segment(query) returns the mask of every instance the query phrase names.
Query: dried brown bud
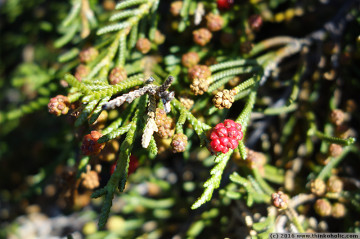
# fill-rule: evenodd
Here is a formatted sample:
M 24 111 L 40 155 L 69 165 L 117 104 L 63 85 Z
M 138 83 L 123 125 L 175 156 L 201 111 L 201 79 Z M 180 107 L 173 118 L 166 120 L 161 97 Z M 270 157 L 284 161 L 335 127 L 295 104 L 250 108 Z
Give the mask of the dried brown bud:
M 138 40 L 136 44 L 136 49 L 142 53 L 143 54 L 144 54 L 148 53 L 151 49 L 151 42 L 146 38 L 142 38 L 138 39 Z
M 207 28 L 211 31 L 213 32 L 221 30 L 223 28 L 224 22 L 223 18 L 219 15 L 216 15 L 212 13 L 208 13 L 206 17 L 207 23 Z
M 196 65 L 197 65 L 200 60 L 199 55 L 195 52 L 189 52 L 185 54 L 182 57 L 182 65 L 188 68 L 190 68 Z
M 83 63 L 88 63 L 92 61 L 97 57 L 99 53 L 97 49 L 93 47 L 89 47 L 84 49 L 79 53 L 80 62 L 81 61 Z
M 317 196 L 321 196 L 325 194 L 326 188 L 325 182 L 323 180 L 319 179 L 316 179 L 312 181 L 310 186 L 311 192 Z
M 181 1 L 175 1 L 171 3 L 170 10 L 171 14 L 176 17 L 177 16 L 179 16 L 183 5 L 183 2 Z
M 338 193 L 342 192 L 343 188 L 343 183 L 341 179 L 340 179 L 336 176 L 332 176 L 328 179 L 327 184 L 327 188 L 328 192 L 337 193 Z
M 336 109 L 332 110 L 332 111 L 330 115 L 330 121 L 337 126 L 341 125 L 344 121 L 345 117 L 345 115 L 343 111 L 339 109 Z
M 287 194 L 285 194 L 281 191 L 279 191 L 277 192 L 272 194 L 271 196 L 272 200 L 272 204 L 276 207 L 280 209 L 287 209 L 288 205 L 289 198 Z
M 49 103 L 48 104 L 48 109 L 49 113 L 59 116 L 62 114 L 67 114 L 69 110 L 70 103 L 68 97 L 62 95 L 58 95 L 55 97 L 51 98 Z
M 120 67 L 114 67 L 111 72 L 109 76 L 109 81 L 111 85 L 115 85 L 127 79 L 127 74 L 124 68 Z
M 332 208 L 331 213 L 332 217 L 337 218 L 343 218 L 345 216 L 346 212 L 346 208 L 345 208 L 344 204 L 340 203 L 334 203 L 332 206 Z
M 79 81 L 81 82 L 83 78 L 87 76 L 90 72 L 90 68 L 87 66 L 83 64 L 81 64 L 76 68 L 75 73 L 75 78 Z
M 208 82 L 207 78 L 211 76 L 211 72 L 209 68 L 207 66 L 203 65 L 196 65 L 190 69 L 188 74 L 190 79 L 192 80 L 192 84 L 190 86 L 191 89 L 194 93 L 196 95 L 200 94 L 201 95 L 208 90 L 209 83 Z
M 201 46 L 205 46 L 211 39 L 212 38 L 212 34 L 208 29 L 204 28 L 200 28 L 200 29 L 193 31 L 193 39 L 195 43 Z
M 342 146 L 337 144 L 330 144 L 329 149 L 329 155 L 332 157 L 336 157 L 340 156 L 343 150 Z
M 322 217 L 325 217 L 330 215 L 332 210 L 331 205 L 329 201 L 325 199 L 319 199 L 315 202 L 314 206 L 315 212 Z
M 184 152 L 186 147 L 188 143 L 188 139 L 187 136 L 181 133 L 177 134 L 176 133 L 173 137 L 171 144 L 174 153 Z
M 225 108 L 229 109 L 234 101 L 234 97 L 236 93 L 236 91 L 234 90 L 222 90 L 224 91 L 219 91 L 214 97 L 212 101 L 216 108 L 221 109 Z

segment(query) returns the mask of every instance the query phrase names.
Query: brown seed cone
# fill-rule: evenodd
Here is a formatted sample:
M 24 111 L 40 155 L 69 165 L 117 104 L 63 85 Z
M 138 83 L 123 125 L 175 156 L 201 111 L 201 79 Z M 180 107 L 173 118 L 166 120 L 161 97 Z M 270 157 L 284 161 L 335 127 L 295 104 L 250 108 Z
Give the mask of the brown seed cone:
M 208 29 L 204 28 L 200 28 L 200 29 L 193 31 L 193 39 L 195 43 L 201 46 L 205 46 L 211 39 L 212 38 L 212 34 Z
M 209 84 L 207 78 L 211 76 L 211 72 L 209 68 L 207 66 L 203 65 L 196 65 L 190 69 L 188 75 L 191 80 L 192 80 L 192 85 L 191 83 L 190 87 L 192 91 L 196 95 L 201 95 L 208 90 Z
M 272 204 L 276 207 L 280 209 L 287 209 L 288 205 L 289 199 L 288 195 L 283 193 L 282 191 L 278 191 L 278 192 L 272 194 L 271 196 L 272 200 Z
M 93 171 L 89 171 L 85 173 L 82 173 L 81 176 L 82 180 L 83 179 L 81 183 L 82 186 L 86 189 L 92 190 L 100 186 L 99 177 L 97 172 Z
M 194 104 L 194 100 L 188 96 L 187 95 L 183 95 L 179 97 L 180 101 L 184 107 L 188 110 L 191 109 L 191 108 Z
M 109 81 L 111 85 L 115 85 L 127 79 L 127 74 L 124 68 L 120 67 L 114 67 L 110 73 L 109 77 Z
M 179 16 L 183 5 L 183 2 L 181 1 L 175 1 L 171 3 L 170 10 L 171 14 L 176 17 L 177 16 Z
M 142 53 L 143 54 L 144 54 L 148 53 L 151 49 L 151 42 L 146 38 L 142 38 L 138 39 L 138 40 L 136 44 L 136 49 Z
M 343 218 L 345 216 L 346 212 L 346 208 L 345 208 L 344 204 L 340 203 L 334 203 L 332 206 L 332 208 L 331 213 L 332 217 L 337 218 Z
M 325 182 L 322 180 L 320 179 L 316 179 L 312 181 L 310 187 L 311 192 L 317 196 L 321 196 L 325 194 L 326 188 Z
M 338 193 L 342 192 L 343 188 L 343 183 L 341 179 L 340 179 L 336 176 L 332 176 L 328 179 L 327 184 L 327 188 L 328 192 L 337 193 Z
M 344 121 L 345 117 L 345 115 L 343 111 L 339 109 L 336 109 L 332 110 L 332 111 L 330 115 L 330 121 L 337 126 L 341 125 Z
M 219 15 L 211 13 L 210 13 L 206 15 L 207 27 L 209 30 L 213 32 L 221 30 L 223 28 L 224 22 L 223 18 Z
M 315 211 L 319 216 L 324 217 L 329 216 L 331 213 L 332 208 L 330 202 L 328 200 L 324 199 L 319 199 L 315 202 L 314 207 Z
M 80 62 L 81 61 L 83 63 L 88 63 L 92 61 L 97 57 L 99 53 L 97 49 L 93 47 L 89 47 L 84 49 L 79 53 Z
M 81 82 L 83 78 L 87 76 L 90 72 L 90 68 L 87 66 L 83 64 L 81 64 L 76 68 L 75 73 L 75 78 L 79 81 Z
M 178 133 L 180 134 L 175 134 L 173 137 L 171 144 L 174 153 L 184 152 L 186 147 L 188 143 L 188 139 L 187 136 L 182 133 Z
M 190 68 L 196 65 L 197 65 L 200 60 L 200 59 L 199 55 L 195 52 L 189 52 L 185 54 L 182 57 L 182 65 L 188 68 Z
M 236 93 L 236 91 L 232 89 L 233 90 L 227 90 L 219 91 L 214 97 L 212 101 L 216 108 L 221 109 L 225 108 L 229 109 L 234 101 L 234 97 Z
M 55 97 L 51 98 L 49 103 L 48 104 L 48 109 L 49 113 L 59 116 L 62 114 L 67 114 L 69 110 L 70 103 L 68 97 L 62 95 L 58 95 Z

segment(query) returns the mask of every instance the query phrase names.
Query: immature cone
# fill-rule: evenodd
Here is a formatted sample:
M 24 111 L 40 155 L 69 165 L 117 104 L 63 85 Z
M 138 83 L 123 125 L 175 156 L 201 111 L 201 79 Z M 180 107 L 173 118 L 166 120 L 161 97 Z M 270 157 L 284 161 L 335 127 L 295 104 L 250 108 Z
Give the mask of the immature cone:
M 179 16 L 183 5 L 183 2 L 181 1 L 175 1 L 171 3 L 170 10 L 171 14 L 176 17 L 177 16 Z
M 172 136 L 174 132 L 174 122 L 172 118 L 166 116 L 166 112 L 162 109 L 157 108 L 156 111 L 155 118 L 155 122 L 158 128 L 158 132 L 155 132 L 162 138 L 168 138 Z
M 187 136 L 182 133 L 179 133 L 174 135 L 172 140 L 171 145 L 173 149 L 173 152 L 176 153 L 184 152 L 186 147 L 188 143 L 188 139 Z
M 224 22 L 223 18 L 219 15 L 211 13 L 208 13 L 206 17 L 207 24 L 207 28 L 211 31 L 213 32 L 221 30 L 223 28 Z
M 212 101 L 216 108 L 221 109 L 225 108 L 229 109 L 234 101 L 234 97 L 236 93 L 236 92 L 234 89 L 230 90 L 225 89 L 227 90 L 220 91 L 215 95 Z
M 138 39 L 138 40 L 136 44 L 136 49 L 142 53 L 143 54 L 144 54 L 148 53 L 151 49 L 151 42 L 146 38 L 142 38 Z
M 91 190 L 92 190 L 100 186 L 99 177 L 97 172 L 92 170 L 81 174 L 82 181 L 81 185 L 85 188 Z
M 274 193 L 271 195 L 272 203 L 274 206 L 280 209 L 287 209 L 289 201 L 289 199 L 288 195 L 283 193 L 282 191 L 277 191 L 279 192 Z
M 109 77 L 109 81 L 111 85 L 115 85 L 127 79 L 127 74 L 124 68 L 120 67 L 114 67 L 110 73 Z
M 203 65 L 196 65 L 189 70 L 188 75 L 191 80 L 192 80 L 192 84 L 190 86 L 191 90 L 193 91 L 195 95 L 201 95 L 208 90 L 209 84 L 207 78 L 209 78 L 211 76 L 211 72 L 209 68 L 207 66 Z
M 227 153 L 228 152 L 230 148 L 234 149 L 238 146 L 239 142 L 243 137 L 243 132 L 242 134 L 241 128 L 242 128 L 240 124 L 228 119 L 221 123 L 217 124 L 212 131 L 210 137 L 211 141 L 210 144 L 212 151 L 217 152 Z
M 336 176 L 332 176 L 328 179 L 327 184 L 327 188 L 328 192 L 337 193 L 339 193 L 343 191 L 343 183 L 341 179 L 340 179 Z
M 205 46 L 211 39 L 212 38 L 212 34 L 208 29 L 204 28 L 200 28 L 200 29 L 193 31 L 193 39 L 195 43 L 201 46 Z
M 332 111 L 330 115 L 330 121 L 337 126 L 341 125 L 344 121 L 345 117 L 345 115 L 343 111 L 339 109 L 336 109 L 332 110 Z
M 186 95 L 182 95 L 179 97 L 180 101 L 184 107 L 188 110 L 191 109 L 191 108 L 194 104 L 194 100 L 188 96 Z
M 92 61 L 97 57 L 99 53 L 97 49 L 93 47 L 89 47 L 82 50 L 79 55 L 80 61 L 83 63 L 88 63 Z
M 62 95 L 58 95 L 55 97 L 51 98 L 49 103 L 48 104 L 48 109 L 49 113 L 59 116 L 62 114 L 67 114 L 69 110 L 70 103 L 68 97 Z
M 87 66 L 83 64 L 81 64 L 76 68 L 75 73 L 75 78 L 79 81 L 81 82 L 83 78 L 85 78 L 90 72 L 90 68 Z
M 190 68 L 196 65 L 197 65 L 200 60 L 200 59 L 199 55 L 195 52 L 189 52 L 185 54 L 182 57 L 182 65 L 188 68 Z
M 82 144 L 81 149 L 84 155 L 95 155 L 101 152 L 101 150 L 105 147 L 105 143 L 98 143 L 97 140 L 103 135 L 97 131 L 91 131 L 91 133 L 84 136 Z
M 315 211 L 319 216 L 324 217 L 329 216 L 331 213 L 332 209 L 331 205 L 329 201 L 325 199 L 319 199 L 315 202 L 314 207 Z
M 346 208 L 345 208 L 344 204 L 340 203 L 334 203 L 332 206 L 332 208 L 331 213 L 332 217 L 337 218 L 343 218 L 345 216 L 346 212 Z
M 317 196 L 321 196 L 325 194 L 326 188 L 325 182 L 323 180 L 319 179 L 316 179 L 312 181 L 310 186 L 311 192 Z

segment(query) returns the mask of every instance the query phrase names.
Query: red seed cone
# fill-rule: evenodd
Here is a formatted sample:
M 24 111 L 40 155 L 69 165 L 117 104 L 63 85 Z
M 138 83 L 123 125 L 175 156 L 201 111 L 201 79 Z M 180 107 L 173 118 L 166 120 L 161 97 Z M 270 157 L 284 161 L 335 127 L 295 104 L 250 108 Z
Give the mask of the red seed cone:
M 211 141 L 210 144 L 212 150 L 216 152 L 228 153 L 229 149 L 229 148 L 234 149 L 238 146 L 239 142 L 243 137 L 243 132 L 242 134 L 241 128 L 242 128 L 240 124 L 228 119 L 221 123 L 217 124 L 214 128 L 210 136 Z

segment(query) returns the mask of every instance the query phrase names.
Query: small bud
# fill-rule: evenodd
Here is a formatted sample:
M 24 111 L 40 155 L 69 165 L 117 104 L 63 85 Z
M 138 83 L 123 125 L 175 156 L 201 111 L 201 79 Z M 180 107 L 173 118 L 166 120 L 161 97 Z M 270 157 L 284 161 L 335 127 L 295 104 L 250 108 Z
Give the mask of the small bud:
M 194 104 L 194 100 L 188 96 L 186 95 L 180 95 L 179 97 L 180 101 L 184 107 L 188 110 L 191 109 Z
M 181 133 L 174 135 L 172 140 L 171 145 L 173 149 L 173 152 L 176 153 L 184 152 L 186 147 L 188 143 L 187 138 L 188 140 L 187 136 Z
M 262 17 L 260 15 L 256 14 L 249 16 L 248 23 L 249 25 L 252 30 L 256 31 L 260 30 L 261 27 L 263 22 L 262 21 Z
M 85 78 L 90 72 L 90 68 L 87 66 L 83 64 L 81 64 L 76 68 L 75 73 L 75 78 L 79 81 L 81 82 L 83 78 Z
M 170 12 L 172 15 L 176 17 L 179 16 L 183 5 L 183 2 L 181 1 L 174 1 L 173 3 L 172 1 L 170 8 Z
M 338 193 L 342 192 L 343 188 L 343 183 L 341 179 L 336 176 L 332 176 L 328 179 L 327 184 L 327 188 L 328 192 L 337 193 Z
M 51 98 L 49 103 L 48 104 L 48 109 L 49 113 L 59 116 L 62 114 L 64 114 L 64 115 L 68 113 L 70 104 L 68 97 L 62 95 L 58 95 L 55 97 Z
M 115 85 L 127 79 L 127 74 L 124 68 L 120 67 L 114 67 L 110 73 L 109 77 L 109 81 L 111 85 Z
M 165 35 L 163 34 L 158 30 L 156 30 L 155 33 L 154 40 L 155 44 L 160 45 L 164 43 L 165 39 Z
M 216 15 L 212 13 L 210 13 L 206 16 L 207 24 L 207 28 L 211 31 L 213 32 L 221 30 L 223 28 L 224 22 L 223 18 L 219 15 Z
M 344 204 L 340 203 L 334 203 L 332 206 L 332 208 L 331 213 L 332 217 L 337 218 L 343 218 L 345 216 L 346 212 L 346 208 L 345 208 Z
M 97 140 L 103 135 L 97 131 L 91 131 L 91 133 L 84 136 L 82 144 L 81 149 L 84 155 L 94 155 L 100 153 L 103 148 L 105 147 L 105 143 L 98 143 Z
M 172 136 L 174 132 L 174 126 L 175 126 L 174 122 L 172 118 L 166 116 L 166 112 L 162 109 L 157 108 L 156 110 L 155 117 L 155 121 L 157 128 L 158 126 L 158 130 L 156 133 L 162 138 L 168 138 Z
M 329 216 L 331 213 L 332 208 L 330 202 L 328 200 L 324 199 L 319 199 L 315 202 L 314 207 L 315 211 L 319 216 L 324 217 Z
M 210 43 L 211 37 L 212 39 L 212 34 L 208 29 L 204 28 L 199 28 L 201 29 L 195 30 L 193 32 L 193 39 L 195 43 L 201 46 L 205 46 L 209 41 Z
M 339 109 L 336 109 L 332 110 L 332 111 L 330 115 L 330 121 L 337 126 L 341 125 L 344 121 L 345 117 L 345 115 L 343 111 Z
M 332 157 L 336 157 L 340 156 L 343 150 L 342 146 L 337 144 L 330 144 L 329 149 L 329 155 Z
M 316 179 L 312 181 L 310 186 L 311 192 L 317 196 L 321 196 L 325 194 L 326 188 L 325 182 L 323 180 L 319 179 Z
M 151 42 L 146 38 L 142 38 L 138 39 L 138 40 L 136 44 L 136 49 L 142 53 L 143 54 L 144 54 L 148 53 L 151 49 Z
M 272 201 L 272 203 L 276 208 L 281 209 L 287 209 L 288 205 L 289 199 L 288 195 L 283 193 L 282 191 L 277 191 L 279 192 L 274 193 L 271 195 Z
M 99 53 L 97 49 L 93 47 L 89 47 L 84 49 L 79 53 L 80 62 L 81 61 L 83 63 L 88 63 L 92 61 L 97 57 Z
M 199 55 L 195 52 L 189 52 L 185 54 L 182 57 L 182 65 L 188 68 L 190 68 L 196 65 L 197 65 L 200 60 Z

